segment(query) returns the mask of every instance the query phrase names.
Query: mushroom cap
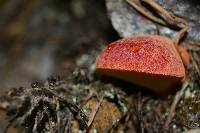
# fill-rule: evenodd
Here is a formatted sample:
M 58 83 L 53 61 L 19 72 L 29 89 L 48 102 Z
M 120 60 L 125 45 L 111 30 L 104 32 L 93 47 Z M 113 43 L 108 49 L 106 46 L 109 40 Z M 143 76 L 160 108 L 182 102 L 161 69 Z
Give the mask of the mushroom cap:
M 96 60 L 96 71 L 109 76 L 115 77 L 126 80 L 154 91 L 157 93 L 168 93 L 175 89 L 179 85 L 180 85 L 185 76 L 185 71 L 183 63 L 176 49 L 172 40 L 168 38 L 163 36 L 153 35 L 144 35 L 142 36 L 133 36 L 113 42 L 105 48 Z

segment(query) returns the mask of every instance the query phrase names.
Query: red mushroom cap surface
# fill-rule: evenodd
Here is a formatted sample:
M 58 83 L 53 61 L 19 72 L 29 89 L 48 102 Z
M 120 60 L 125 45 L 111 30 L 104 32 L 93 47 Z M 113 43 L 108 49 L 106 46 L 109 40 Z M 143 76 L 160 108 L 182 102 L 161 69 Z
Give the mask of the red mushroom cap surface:
M 175 89 L 176 85 L 180 85 L 185 76 L 185 71 L 184 66 L 180 57 L 174 45 L 173 41 L 168 38 L 163 36 L 153 35 L 146 35 L 142 36 L 134 36 L 119 40 L 112 43 L 105 48 L 99 56 L 96 61 L 96 71 L 104 74 L 126 80 L 154 91 L 157 93 L 163 93 L 170 92 Z

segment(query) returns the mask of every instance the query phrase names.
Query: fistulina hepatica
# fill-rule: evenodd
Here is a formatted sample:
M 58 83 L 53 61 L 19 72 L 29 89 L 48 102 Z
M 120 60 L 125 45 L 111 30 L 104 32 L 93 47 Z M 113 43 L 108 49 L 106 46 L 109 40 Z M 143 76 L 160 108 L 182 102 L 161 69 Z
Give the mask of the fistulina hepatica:
M 96 60 L 96 72 L 106 75 L 125 80 L 135 84 L 151 90 L 158 94 L 168 94 L 176 89 L 180 85 L 185 77 L 185 69 L 181 59 L 176 49 L 172 40 L 168 38 L 163 36 L 153 35 L 145 35 L 143 36 L 134 36 L 122 39 L 114 42 L 110 44 L 101 52 L 99 56 Z

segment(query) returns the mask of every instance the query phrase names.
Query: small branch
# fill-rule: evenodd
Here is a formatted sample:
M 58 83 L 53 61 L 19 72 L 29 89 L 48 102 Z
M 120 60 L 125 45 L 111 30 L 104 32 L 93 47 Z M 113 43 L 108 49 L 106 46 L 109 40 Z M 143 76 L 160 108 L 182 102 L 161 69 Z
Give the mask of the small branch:
M 88 129 L 89 129 L 92 123 L 93 122 L 96 115 L 103 101 L 104 97 L 103 95 L 100 100 L 92 114 L 90 120 L 88 122 Z
M 168 11 L 158 4 L 153 0 L 126 0 L 129 4 L 135 8 L 136 10 L 149 19 L 155 22 L 163 25 L 166 26 L 168 25 L 167 20 L 163 20 L 158 18 L 147 12 L 144 8 L 144 7 L 139 3 L 144 2 L 151 6 L 153 8 L 159 13 L 161 13 L 161 15 L 163 15 L 169 19 L 179 24 L 183 24 L 184 25 L 181 29 L 177 34 L 174 42 L 175 46 L 178 46 L 179 43 L 182 38 L 186 33 L 189 27 L 188 22 L 185 20 L 176 16 L 172 13 Z M 139 5 L 140 4 L 140 7 Z
M 182 97 L 186 88 L 187 88 L 189 84 L 187 80 L 186 80 L 182 86 L 181 90 L 177 92 L 173 102 L 171 106 L 170 111 L 168 114 L 168 117 L 164 125 L 164 129 L 165 127 L 167 129 L 173 118 L 175 113 L 176 107 L 178 103 Z
M 198 55 L 195 53 L 193 53 L 191 57 L 192 63 L 195 69 L 199 76 L 200 78 L 200 68 L 198 64 L 199 62 L 200 64 L 200 61 Z M 198 62 L 194 59 L 198 59 L 199 61 Z
M 140 3 L 140 7 L 139 4 L 140 2 L 137 0 L 125 0 L 139 12 L 146 17 L 153 21 L 162 25 L 166 25 L 166 22 L 162 20 L 157 18 L 148 12 L 143 8 L 142 7 Z

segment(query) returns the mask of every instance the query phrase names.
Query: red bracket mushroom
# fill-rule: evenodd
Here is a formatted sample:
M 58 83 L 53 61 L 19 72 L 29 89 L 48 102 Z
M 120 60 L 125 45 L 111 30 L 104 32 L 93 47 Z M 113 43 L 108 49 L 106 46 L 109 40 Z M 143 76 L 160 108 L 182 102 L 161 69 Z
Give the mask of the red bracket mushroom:
M 149 35 L 142 36 L 134 36 L 116 41 L 107 46 L 99 56 L 96 61 L 96 71 L 101 73 L 107 75 L 115 77 L 126 80 L 141 86 L 148 88 L 157 93 L 162 94 L 172 92 L 179 84 L 180 86 L 182 81 L 185 77 L 185 69 L 182 61 L 180 56 L 175 47 L 173 41 L 168 38 L 163 36 Z

